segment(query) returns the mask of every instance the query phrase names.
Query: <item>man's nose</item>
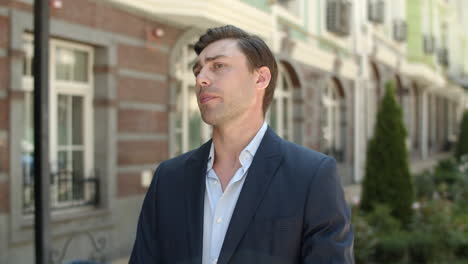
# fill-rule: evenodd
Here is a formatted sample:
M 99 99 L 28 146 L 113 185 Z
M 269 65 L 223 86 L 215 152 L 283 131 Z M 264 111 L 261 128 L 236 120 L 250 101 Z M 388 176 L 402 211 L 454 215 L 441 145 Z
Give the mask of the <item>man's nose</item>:
M 202 69 L 199 73 L 196 78 L 196 82 L 197 86 L 201 87 L 205 87 L 210 85 L 211 84 L 211 80 L 208 73 L 207 69 Z

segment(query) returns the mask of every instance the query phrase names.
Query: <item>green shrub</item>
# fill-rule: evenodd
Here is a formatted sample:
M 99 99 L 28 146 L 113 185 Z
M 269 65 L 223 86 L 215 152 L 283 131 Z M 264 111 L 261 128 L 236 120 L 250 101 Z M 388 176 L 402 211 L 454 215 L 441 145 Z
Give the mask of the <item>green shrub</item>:
M 452 192 L 453 200 L 456 204 L 456 205 L 460 207 L 463 211 L 468 212 L 468 173 L 464 173 L 466 174 L 461 174 L 462 176 L 458 182 L 452 187 L 450 191 Z
M 402 261 L 406 254 L 408 242 L 406 233 L 401 230 L 401 223 L 396 218 L 392 216 L 390 208 L 386 205 L 380 204 L 375 204 L 374 210 L 364 215 L 364 216 L 359 220 L 367 224 L 363 224 L 357 232 L 363 231 L 364 228 L 368 228 L 372 232 L 366 231 L 367 236 L 373 235 L 374 239 L 367 237 L 358 236 L 359 241 L 358 244 L 360 249 L 366 249 L 364 253 L 360 252 L 360 258 L 358 263 L 369 263 L 361 261 L 365 256 L 369 262 L 370 259 L 378 263 L 390 263 Z
M 375 231 L 379 236 L 382 234 L 387 234 L 397 232 L 401 229 L 401 224 L 396 218 L 391 215 L 391 209 L 387 205 L 381 204 L 376 204 L 373 211 L 369 212 L 365 217 L 368 223 L 373 227 Z
M 459 259 L 464 259 L 468 260 L 468 232 L 464 232 L 466 233 L 457 233 L 456 236 L 456 242 L 454 246 L 455 248 L 455 256 Z
M 375 254 L 373 258 L 377 263 L 399 263 L 405 260 L 407 254 L 408 244 L 408 233 L 400 231 L 399 232 L 395 232 L 384 234 L 386 235 L 381 235 L 379 240 L 376 246 Z
M 409 254 L 411 262 L 415 264 L 422 264 L 431 263 L 435 258 L 435 254 L 438 244 L 438 243 L 431 234 L 423 231 L 416 231 L 411 234 L 409 242 Z
M 381 102 L 374 131 L 374 136 L 368 144 L 366 165 L 363 185 L 361 204 L 362 209 L 369 212 L 373 209 L 376 204 L 386 204 L 391 210 L 391 214 L 405 225 L 407 225 L 411 222 L 413 195 L 413 189 L 408 164 L 408 155 L 405 142 L 406 132 L 402 118 L 402 112 L 400 107 L 395 98 L 393 86 L 393 82 L 388 82 L 386 86 L 386 92 Z
M 450 201 L 440 200 L 434 200 L 422 205 L 415 215 L 414 219 L 412 232 L 410 236 L 409 247 L 410 259 L 416 263 L 445 263 L 445 261 L 453 260 L 455 255 L 454 253 L 457 246 L 456 232 L 452 214 L 453 216 L 452 204 Z
M 364 264 L 368 263 L 371 258 L 375 253 L 375 248 L 378 240 L 374 228 L 370 225 L 368 223 L 365 216 L 361 214 L 358 208 L 353 208 L 352 212 L 353 212 L 352 218 L 353 230 L 355 235 L 354 240 L 354 246 L 355 260 L 356 264 Z
M 420 174 L 413 176 L 413 182 L 415 193 L 416 199 L 420 201 L 423 200 L 427 200 L 432 199 L 434 194 L 436 190 L 436 186 L 434 176 L 434 174 L 430 172 L 425 172 Z
M 455 152 L 455 157 L 459 160 L 460 160 L 462 156 L 468 154 L 468 110 L 465 110 L 464 114 L 463 115 L 462 121 L 460 125 L 460 130 L 458 139 Z
M 449 185 L 454 184 L 460 179 L 460 174 L 456 161 L 453 159 L 447 159 L 439 162 L 435 169 L 434 173 L 435 177 L 434 177 L 436 184 L 438 184 L 445 183 Z
M 462 263 L 468 264 L 468 154 L 459 161 L 451 159 L 440 162 L 433 172 L 425 172 L 413 178 L 416 197 L 418 202 L 412 211 L 411 224 L 408 229 L 403 230 L 401 222 L 394 217 L 389 204 L 374 203 L 371 210 L 353 210 L 353 226 L 355 234 L 355 253 L 356 263 L 360 264 L 393 263 L 429 264 Z
M 452 237 L 453 237 L 452 241 L 454 242 L 455 256 L 461 259 L 468 259 L 468 211 L 463 211 L 456 212 L 453 216 L 453 233 Z

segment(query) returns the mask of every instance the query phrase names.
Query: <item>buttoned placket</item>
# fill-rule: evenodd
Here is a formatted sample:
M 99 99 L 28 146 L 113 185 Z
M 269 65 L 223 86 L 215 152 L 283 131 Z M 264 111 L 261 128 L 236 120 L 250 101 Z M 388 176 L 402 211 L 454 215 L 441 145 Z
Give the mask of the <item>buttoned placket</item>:
M 213 197 L 211 206 L 213 214 L 212 225 L 212 232 L 211 237 L 219 237 L 220 233 L 225 226 L 226 223 L 224 221 L 226 216 L 225 213 L 226 213 L 224 209 L 227 208 L 226 201 L 226 197 L 232 193 L 230 191 L 235 184 L 237 184 L 237 181 L 230 181 L 223 194 L 220 184 L 211 189 L 215 192 L 214 196 L 220 195 L 217 197 Z M 216 241 L 211 238 L 211 246 L 212 252 L 210 252 L 210 256 L 214 263 L 218 262 L 217 261 L 217 254 L 221 251 L 222 241 Z M 235 173 L 238 174 L 240 169 Z
M 227 197 L 231 194 L 231 189 L 244 177 L 247 171 L 245 170 L 246 165 L 250 165 L 249 162 L 251 158 L 250 156 L 251 154 L 244 150 L 239 157 L 239 160 L 242 166 L 238 169 L 229 183 L 223 193 L 221 186 L 215 171 L 211 167 L 211 171 L 208 182 L 211 182 L 212 185 L 208 193 L 208 197 L 210 201 L 210 205 L 212 214 L 212 219 L 211 246 L 210 248 L 215 250 L 210 251 L 210 258 L 213 263 L 217 263 L 217 253 L 219 253 L 221 249 L 222 243 L 219 241 L 214 241 L 212 237 L 219 237 L 220 232 L 222 232 L 222 227 L 226 228 L 224 221 L 226 217 L 225 212 L 223 209 L 229 207 L 225 205 Z M 212 190 L 215 193 L 211 193 Z

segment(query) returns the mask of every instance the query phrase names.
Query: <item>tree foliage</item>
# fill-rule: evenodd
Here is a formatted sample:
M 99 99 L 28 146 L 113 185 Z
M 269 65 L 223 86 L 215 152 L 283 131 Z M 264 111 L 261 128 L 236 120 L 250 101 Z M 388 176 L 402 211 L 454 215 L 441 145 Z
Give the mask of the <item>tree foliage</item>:
M 374 135 L 368 144 L 365 176 L 362 187 L 362 191 L 361 206 L 363 210 L 370 211 L 374 208 L 376 204 L 382 204 L 389 207 L 393 216 L 406 226 L 410 223 L 412 215 L 413 189 L 408 162 L 408 155 L 405 142 L 406 132 L 402 117 L 402 111 L 395 98 L 394 90 L 392 82 L 387 82 L 385 94 L 381 102 L 377 117 L 377 121 L 374 130 Z

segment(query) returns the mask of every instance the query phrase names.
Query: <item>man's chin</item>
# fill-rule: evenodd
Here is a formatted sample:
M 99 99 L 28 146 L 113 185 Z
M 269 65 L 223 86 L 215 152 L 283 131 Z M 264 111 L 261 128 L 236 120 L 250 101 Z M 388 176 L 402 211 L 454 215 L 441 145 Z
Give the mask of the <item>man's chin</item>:
M 215 117 L 205 113 L 206 114 L 201 114 L 201 117 L 204 122 L 208 125 L 215 126 L 217 122 L 216 123 L 216 119 Z
M 209 112 L 205 112 L 201 114 L 202 119 L 207 125 L 216 126 L 222 125 L 226 118 L 222 118 L 224 117 L 218 113 L 218 114 L 212 112 L 208 113 Z

